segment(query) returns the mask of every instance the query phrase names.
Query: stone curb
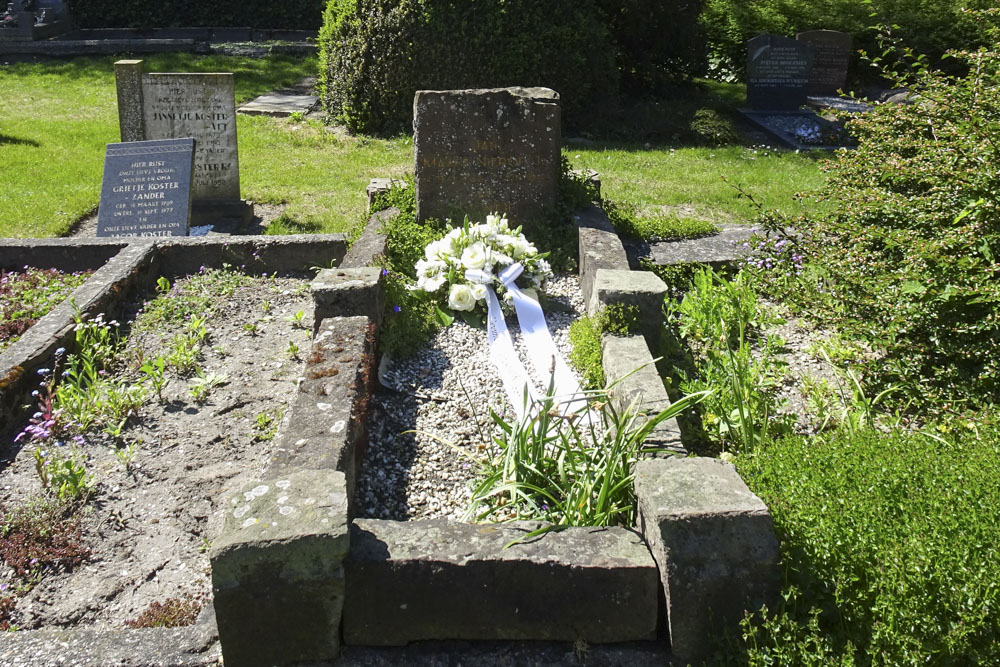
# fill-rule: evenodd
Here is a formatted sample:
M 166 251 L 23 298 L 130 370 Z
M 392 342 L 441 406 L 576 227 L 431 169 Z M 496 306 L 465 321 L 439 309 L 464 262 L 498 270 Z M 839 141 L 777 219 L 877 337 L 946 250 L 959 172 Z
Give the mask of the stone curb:
M 697 663 L 710 657 L 714 639 L 735 630 L 745 611 L 755 611 L 763 604 L 773 604 L 780 589 L 779 548 L 768 509 L 760 499 L 750 491 L 732 465 L 713 458 L 672 458 L 644 460 L 637 463 L 635 485 L 641 529 L 657 562 L 665 595 L 672 651 L 680 660 Z
M 644 338 L 640 336 L 621 337 L 605 334 L 602 340 L 602 355 L 605 374 L 609 386 L 614 385 L 610 391 L 619 410 L 623 410 L 631 406 L 643 413 L 654 415 L 670 407 L 671 403 Z M 657 424 L 646 440 L 647 447 L 668 449 L 673 454 L 687 455 L 688 453 L 681 440 L 681 433 L 676 418 L 672 417 Z
M 516 639 L 610 642 L 654 639 L 657 627 L 656 568 L 645 542 L 635 532 L 621 528 L 569 528 L 506 547 L 513 541 L 521 539 L 541 524 L 474 525 L 445 520 L 403 522 L 356 518 L 351 527 L 351 550 L 346 562 L 347 592 L 344 613 L 345 645 L 399 645 L 418 640 L 443 639 L 509 640 Z
M 629 266 L 625 250 L 618 236 L 604 212 L 600 207 L 592 205 L 574 216 L 578 228 L 579 272 L 584 301 L 590 307 L 594 294 L 593 287 L 597 272 L 602 269 L 628 270 Z

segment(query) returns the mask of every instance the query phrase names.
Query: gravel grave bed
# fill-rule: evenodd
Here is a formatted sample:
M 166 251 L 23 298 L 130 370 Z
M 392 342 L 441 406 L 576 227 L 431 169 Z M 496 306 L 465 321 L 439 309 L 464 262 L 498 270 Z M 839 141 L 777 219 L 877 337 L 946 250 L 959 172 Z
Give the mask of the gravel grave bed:
M 380 387 L 376 390 L 369 420 L 369 443 L 359 474 L 357 487 L 358 511 L 361 517 L 403 521 L 436 518 L 462 519 L 470 500 L 477 467 L 455 448 L 480 458 L 486 450 L 486 443 L 496 429 L 489 417 L 489 407 L 509 419 L 514 414 L 506 399 L 498 374 L 489 357 L 486 331 L 458 321 L 442 330 L 426 346 L 407 359 L 394 360 L 381 375 L 390 388 Z M 563 275 L 547 281 L 543 292 L 558 306 L 543 304 L 547 325 L 558 349 L 566 359 L 570 350 L 568 331 L 571 323 L 586 314 L 577 276 Z M 509 313 L 506 320 L 516 347 L 531 376 L 535 377 L 521 341 L 516 317 Z
M 148 386 L 148 400 L 127 423 L 118 443 L 138 442 L 135 457 L 127 468 L 115 454 L 115 441 L 98 427 L 85 433 L 85 443 L 79 448 L 97 485 L 95 492 L 77 512 L 81 543 L 91 554 L 74 568 L 36 566 L 28 585 L 8 565 L 0 564 L 0 597 L 12 595 L 16 603 L 9 615 L 10 625 L 23 629 L 56 626 L 122 627 L 156 603 L 178 598 L 199 607 L 211 602 L 209 539 L 220 531 L 217 509 L 224 495 L 258 478 L 271 452 L 272 440 L 298 384 L 310 344 L 313 309 L 308 276 L 249 278 L 230 295 L 216 298 L 204 316 L 208 333 L 196 365 L 204 374 L 225 380 L 198 403 L 189 392 L 194 376 L 182 377 L 170 372 L 162 403 Z M 5 434 L 0 447 L 0 514 L 39 500 L 46 496 L 35 468 L 36 443 L 12 443 L 16 432 Z M 123 370 L 114 371 L 134 386 L 142 382 L 137 360 L 167 353 L 171 337 L 185 326 L 181 324 L 145 329 L 128 337 Z M 292 355 L 293 343 L 303 351 Z M 125 333 L 134 316 L 126 318 Z

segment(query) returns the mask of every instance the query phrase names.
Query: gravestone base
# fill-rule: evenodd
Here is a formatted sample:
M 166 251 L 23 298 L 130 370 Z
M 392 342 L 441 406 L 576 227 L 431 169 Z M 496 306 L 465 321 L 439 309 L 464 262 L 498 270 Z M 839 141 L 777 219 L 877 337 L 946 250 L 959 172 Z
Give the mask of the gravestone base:
M 191 215 L 191 226 L 199 226 L 217 223 L 220 219 L 238 219 L 241 225 L 250 223 L 254 217 L 254 207 L 252 203 L 245 200 L 196 200 L 192 202 Z
M 827 138 L 815 143 L 801 140 L 796 136 L 794 128 L 804 124 L 821 128 L 823 136 L 832 138 L 835 134 L 843 135 L 842 127 L 839 133 L 835 133 L 833 128 L 839 125 L 821 117 L 814 112 L 806 110 L 796 111 L 765 111 L 745 109 L 739 109 L 740 113 L 755 125 L 766 131 L 789 147 L 800 150 L 835 150 L 841 148 L 854 148 L 851 143 L 841 140 L 831 141 Z

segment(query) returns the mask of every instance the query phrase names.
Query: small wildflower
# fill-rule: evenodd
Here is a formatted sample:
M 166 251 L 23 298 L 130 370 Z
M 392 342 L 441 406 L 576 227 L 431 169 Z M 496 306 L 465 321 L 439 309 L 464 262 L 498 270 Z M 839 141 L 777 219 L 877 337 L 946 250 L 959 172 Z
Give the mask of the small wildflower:
M 61 356 L 66 353 L 66 349 L 63 347 L 59 347 L 55 352 L 56 357 L 57 356 Z
M 41 376 L 47 375 L 51 373 L 51 369 L 47 368 L 41 368 L 37 370 L 37 374 Z
M 397 313 L 401 312 L 402 308 L 398 305 L 394 305 L 393 308 L 393 312 Z

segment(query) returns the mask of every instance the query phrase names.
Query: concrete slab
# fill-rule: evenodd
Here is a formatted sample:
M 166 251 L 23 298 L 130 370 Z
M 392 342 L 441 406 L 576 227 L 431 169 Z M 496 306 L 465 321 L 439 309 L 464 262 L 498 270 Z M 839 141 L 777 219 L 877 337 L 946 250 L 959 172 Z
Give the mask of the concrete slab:
M 739 260 L 741 245 L 748 240 L 751 234 L 750 227 L 742 225 L 724 225 L 718 234 L 693 240 L 662 242 L 652 244 L 650 248 L 650 258 L 655 265 L 674 265 L 700 263 L 709 264 L 715 269 Z
M 266 115 L 274 117 L 286 117 L 298 112 L 305 114 L 312 110 L 319 103 L 319 98 L 313 95 L 285 94 L 276 92 L 260 96 L 237 109 L 238 113 L 249 115 Z

